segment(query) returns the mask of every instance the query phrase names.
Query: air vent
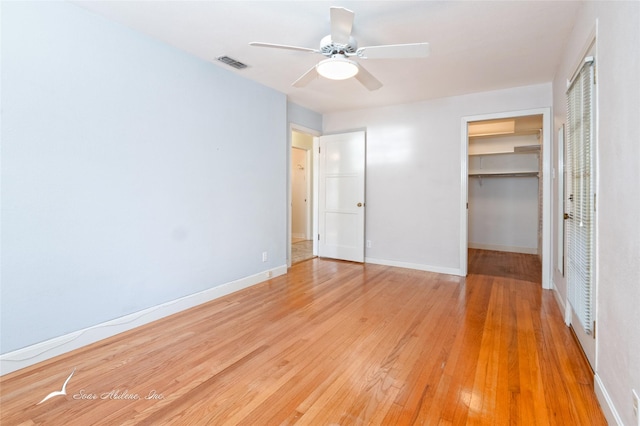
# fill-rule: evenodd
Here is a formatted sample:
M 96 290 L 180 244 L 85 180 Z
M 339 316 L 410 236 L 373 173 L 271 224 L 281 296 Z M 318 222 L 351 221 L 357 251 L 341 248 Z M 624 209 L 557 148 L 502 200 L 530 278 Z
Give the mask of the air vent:
M 227 56 L 221 56 L 216 59 L 236 69 L 242 69 L 247 68 L 247 65 L 234 59 Z

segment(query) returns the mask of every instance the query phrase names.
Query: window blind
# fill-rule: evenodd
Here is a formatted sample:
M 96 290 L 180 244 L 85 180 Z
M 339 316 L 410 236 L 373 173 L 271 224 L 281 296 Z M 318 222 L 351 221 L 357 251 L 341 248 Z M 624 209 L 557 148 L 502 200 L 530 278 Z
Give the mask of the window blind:
M 567 93 L 567 109 L 568 121 L 565 166 L 566 175 L 565 204 L 568 213 L 566 226 L 568 299 L 585 332 L 590 335 L 593 331 L 593 264 L 594 242 L 594 200 L 593 187 L 594 183 L 592 146 L 593 134 L 593 98 L 594 70 L 592 58 L 587 58 L 578 74 L 571 84 Z

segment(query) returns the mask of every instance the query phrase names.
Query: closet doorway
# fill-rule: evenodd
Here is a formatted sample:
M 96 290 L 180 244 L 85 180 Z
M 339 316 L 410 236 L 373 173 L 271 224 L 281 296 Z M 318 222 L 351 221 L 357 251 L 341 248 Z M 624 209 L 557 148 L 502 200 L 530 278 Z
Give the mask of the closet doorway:
M 548 227 L 547 204 L 544 199 L 550 193 L 545 184 L 545 141 L 546 137 L 545 125 L 549 118 L 547 109 L 465 118 L 463 122 L 465 166 L 463 188 L 465 201 L 464 212 L 463 236 L 460 249 L 464 252 L 465 275 L 468 269 L 468 250 L 483 250 L 496 254 L 495 259 L 500 258 L 499 253 L 517 253 L 539 257 L 542 265 L 542 285 L 547 289 L 549 277 L 544 271 L 548 264 L 549 243 Z

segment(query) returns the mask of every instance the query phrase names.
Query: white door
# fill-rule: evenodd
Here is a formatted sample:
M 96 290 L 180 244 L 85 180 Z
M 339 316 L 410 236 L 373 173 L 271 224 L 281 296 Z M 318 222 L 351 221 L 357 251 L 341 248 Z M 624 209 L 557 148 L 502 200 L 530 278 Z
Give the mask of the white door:
M 318 256 L 364 263 L 365 177 L 365 133 L 361 131 L 349 133 L 323 136 L 319 138 L 319 154 L 318 159 L 319 191 Z
M 584 65 L 568 90 L 567 144 L 564 169 L 566 173 L 565 186 L 565 217 L 567 249 L 566 263 L 567 275 L 567 296 L 572 313 L 571 325 L 591 365 L 595 368 L 595 287 L 595 227 L 596 223 L 595 200 L 594 134 L 593 106 L 595 105 L 594 72 L 593 57 L 585 58 Z

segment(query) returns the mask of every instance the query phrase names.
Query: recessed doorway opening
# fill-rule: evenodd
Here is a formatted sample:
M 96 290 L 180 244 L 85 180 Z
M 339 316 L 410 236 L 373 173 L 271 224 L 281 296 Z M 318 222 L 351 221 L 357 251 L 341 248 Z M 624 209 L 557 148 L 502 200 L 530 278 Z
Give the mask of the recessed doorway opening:
M 313 251 L 313 218 L 314 214 L 313 187 L 314 172 L 313 147 L 314 135 L 292 128 L 291 135 L 290 160 L 290 219 L 289 223 L 290 247 L 290 265 L 315 257 Z
M 468 249 L 476 249 L 520 253 L 539 256 L 542 267 L 542 288 L 550 288 L 551 234 L 550 108 L 528 110 L 462 117 L 462 203 L 460 251 L 461 256 L 460 267 L 464 276 L 468 271 Z

